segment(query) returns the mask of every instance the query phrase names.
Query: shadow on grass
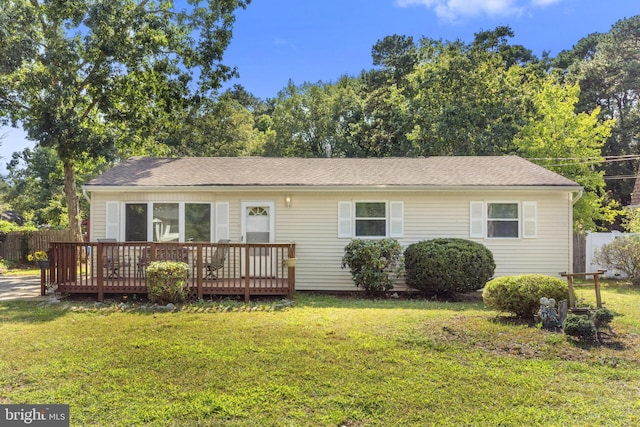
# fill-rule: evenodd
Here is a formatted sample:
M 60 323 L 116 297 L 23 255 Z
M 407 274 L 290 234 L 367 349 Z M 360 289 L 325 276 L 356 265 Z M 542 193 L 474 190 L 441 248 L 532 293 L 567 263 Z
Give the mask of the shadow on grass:
M 297 291 L 294 300 L 295 306 L 319 308 L 377 309 L 416 309 L 457 311 L 476 310 L 488 310 L 484 304 L 481 295 L 477 293 L 454 296 L 451 300 L 441 300 L 425 297 L 418 294 L 399 294 L 396 298 L 389 295 L 378 297 L 369 297 L 360 292 L 341 292 L 331 293 L 307 291 Z
M 55 304 L 51 304 L 45 300 L 12 300 L 10 301 L 4 301 L 0 302 L 0 322 L 42 323 L 54 320 L 65 315 L 67 310 L 61 307 L 61 303 Z

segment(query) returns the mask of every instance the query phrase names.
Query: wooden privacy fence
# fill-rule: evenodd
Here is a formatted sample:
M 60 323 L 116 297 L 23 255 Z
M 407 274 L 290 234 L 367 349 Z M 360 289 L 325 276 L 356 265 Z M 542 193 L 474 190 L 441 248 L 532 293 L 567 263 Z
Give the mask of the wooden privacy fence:
M 48 229 L 42 230 L 22 232 L 9 232 L 0 245 L 0 258 L 16 262 L 22 261 L 26 261 L 26 257 L 29 253 L 33 253 L 37 251 L 47 251 L 49 248 L 49 243 L 55 241 L 70 241 L 73 239 L 71 229 L 62 230 L 54 229 Z
M 58 291 L 65 293 L 78 293 L 95 294 L 98 300 L 102 300 L 105 294 L 147 294 L 147 266 L 155 260 L 168 260 L 186 262 L 189 267 L 188 287 L 192 296 L 200 298 L 206 295 L 242 295 L 247 300 L 254 295 L 282 295 L 293 297 L 295 286 L 295 243 L 199 243 L 113 242 L 51 242 L 49 252 L 49 269 L 42 276 L 42 289 L 44 293 L 46 281 L 56 284 Z

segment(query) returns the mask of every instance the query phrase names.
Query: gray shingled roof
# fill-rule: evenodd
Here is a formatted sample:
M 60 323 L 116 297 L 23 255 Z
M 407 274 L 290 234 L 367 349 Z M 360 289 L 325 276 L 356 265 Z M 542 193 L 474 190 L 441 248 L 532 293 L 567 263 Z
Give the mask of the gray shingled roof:
M 511 156 L 490 157 L 440 157 L 418 158 L 282 158 L 236 157 L 162 158 L 134 157 L 121 163 L 89 182 L 86 187 L 92 190 L 103 186 L 154 187 L 217 186 L 420 186 L 447 187 L 470 186 L 522 186 L 579 187 L 576 183 L 519 157 Z

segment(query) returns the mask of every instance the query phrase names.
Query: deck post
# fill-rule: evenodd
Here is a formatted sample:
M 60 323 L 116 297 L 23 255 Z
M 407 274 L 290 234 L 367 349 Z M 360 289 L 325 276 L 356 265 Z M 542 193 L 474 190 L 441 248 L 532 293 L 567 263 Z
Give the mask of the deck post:
M 98 297 L 98 301 L 102 302 L 104 298 L 104 291 L 103 287 L 104 283 L 103 284 L 104 278 L 104 268 L 103 247 L 103 243 L 97 242 L 97 279 Z
M 294 262 L 287 262 L 288 267 L 288 271 L 287 275 L 288 279 L 288 296 L 291 300 L 294 296 L 295 288 L 295 275 L 296 263 L 295 244 L 291 243 L 288 248 L 288 260 L 294 260 Z
M 198 299 L 203 299 L 203 246 L 198 244 L 196 255 L 197 259 L 196 263 L 197 267 L 196 279 L 197 293 Z
M 46 282 L 46 277 L 47 269 L 43 268 L 40 269 L 41 273 L 41 278 L 40 276 L 41 284 L 41 296 L 45 296 L 46 294 L 47 285 Z
M 249 244 L 245 244 L 245 295 L 244 293 L 245 298 L 245 302 L 249 302 L 250 300 L 250 263 L 250 259 L 249 254 L 250 256 L 250 251 Z

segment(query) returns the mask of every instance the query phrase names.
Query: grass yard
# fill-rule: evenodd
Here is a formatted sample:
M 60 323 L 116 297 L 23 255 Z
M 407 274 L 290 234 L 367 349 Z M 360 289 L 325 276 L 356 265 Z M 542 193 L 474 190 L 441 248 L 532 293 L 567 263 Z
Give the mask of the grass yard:
M 369 300 L 298 294 L 292 307 L 275 307 L 272 300 L 247 305 L 232 300 L 181 307 L 172 312 L 154 311 L 130 304 L 120 307 L 115 303 L 95 308 L 93 303 L 68 302 L 52 307 L 40 302 L 0 302 L 0 403 L 70 403 L 71 426 L 330 426 L 453 425 L 494 426 L 498 425 L 617 426 L 640 425 L 640 290 L 621 285 L 604 285 L 602 293 L 605 304 L 619 315 L 611 322 L 617 335 L 603 347 L 579 345 L 558 334 L 523 325 L 485 309 L 481 301 L 450 303 L 415 300 Z M 593 297 L 587 283 L 578 289 L 579 299 Z

